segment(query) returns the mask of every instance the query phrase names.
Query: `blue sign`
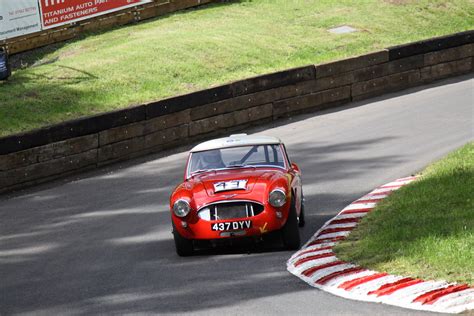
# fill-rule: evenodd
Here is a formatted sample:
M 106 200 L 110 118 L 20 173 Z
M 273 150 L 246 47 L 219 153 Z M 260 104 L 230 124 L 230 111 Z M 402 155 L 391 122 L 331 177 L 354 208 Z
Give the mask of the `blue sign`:
M 0 80 L 5 80 L 10 76 L 11 72 L 10 67 L 8 63 L 8 57 L 6 52 L 0 49 Z

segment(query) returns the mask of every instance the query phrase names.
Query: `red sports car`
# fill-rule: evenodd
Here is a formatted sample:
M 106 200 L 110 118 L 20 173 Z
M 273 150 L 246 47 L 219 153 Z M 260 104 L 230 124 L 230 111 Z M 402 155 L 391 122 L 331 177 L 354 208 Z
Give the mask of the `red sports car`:
M 183 182 L 173 192 L 170 199 L 170 206 L 173 228 L 173 233 L 177 254 L 183 256 L 191 255 L 194 251 L 194 241 L 249 237 L 258 237 L 273 231 L 280 231 L 286 249 L 297 249 L 300 245 L 299 226 L 304 226 L 304 216 L 303 197 L 300 171 L 297 165 L 289 160 L 284 144 L 278 138 L 265 136 L 249 136 L 245 134 L 237 134 L 229 137 L 212 140 L 199 144 L 190 151 Z

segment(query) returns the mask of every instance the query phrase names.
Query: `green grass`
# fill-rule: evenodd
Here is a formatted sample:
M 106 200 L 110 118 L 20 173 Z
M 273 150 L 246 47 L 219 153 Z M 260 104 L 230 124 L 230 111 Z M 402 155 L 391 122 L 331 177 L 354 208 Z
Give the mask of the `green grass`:
M 425 169 L 419 180 L 400 189 L 380 203 L 372 212 L 367 215 L 345 241 L 341 242 L 335 249 L 338 257 L 347 261 L 355 262 L 362 266 L 381 271 L 426 279 L 442 279 L 473 284 L 474 278 L 474 141 Z
M 81 39 L 53 46 L 58 49 L 42 49 L 22 56 L 22 63 L 30 65 L 14 71 L 10 81 L 0 84 L 0 136 L 11 134 L 90 114 L 98 113 L 205 88 L 248 77 L 293 67 L 319 63 L 361 54 L 393 45 L 472 29 L 474 24 L 474 2 L 467 0 L 363 0 L 359 1 L 283 0 L 254 0 L 210 5 L 102 33 L 88 35 Z M 342 35 L 331 34 L 326 29 L 346 24 L 356 28 L 360 32 Z

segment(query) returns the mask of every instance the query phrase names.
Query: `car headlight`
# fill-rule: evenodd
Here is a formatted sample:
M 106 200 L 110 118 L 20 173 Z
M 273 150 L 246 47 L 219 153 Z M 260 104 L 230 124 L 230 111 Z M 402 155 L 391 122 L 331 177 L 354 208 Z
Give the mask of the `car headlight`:
M 188 202 L 185 200 L 179 199 L 181 200 L 177 200 L 173 205 L 173 211 L 176 216 L 181 217 L 185 217 L 190 212 L 191 208 L 189 202 Z
M 269 195 L 269 202 L 272 206 L 277 207 L 282 207 L 286 202 L 286 195 L 284 191 L 279 189 L 274 189 L 276 190 L 271 191 Z

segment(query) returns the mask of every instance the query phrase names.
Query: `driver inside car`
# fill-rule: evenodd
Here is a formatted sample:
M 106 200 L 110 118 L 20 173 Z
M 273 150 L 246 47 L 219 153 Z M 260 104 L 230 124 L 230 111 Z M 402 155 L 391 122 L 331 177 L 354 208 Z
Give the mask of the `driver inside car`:
M 217 150 L 211 150 L 203 152 L 201 157 L 203 164 L 203 169 L 216 169 L 225 168 L 226 166 L 223 161 L 222 158 L 220 150 L 216 149 Z

